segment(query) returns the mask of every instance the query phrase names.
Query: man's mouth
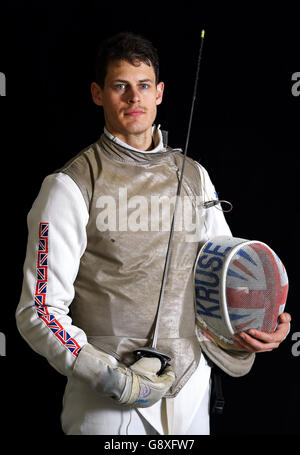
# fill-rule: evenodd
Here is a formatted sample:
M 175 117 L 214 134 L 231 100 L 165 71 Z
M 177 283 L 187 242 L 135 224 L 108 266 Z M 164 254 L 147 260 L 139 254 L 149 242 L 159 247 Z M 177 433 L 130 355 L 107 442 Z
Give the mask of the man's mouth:
M 126 111 L 125 112 L 125 116 L 130 116 L 134 117 L 144 114 L 144 111 L 141 109 L 130 109 Z

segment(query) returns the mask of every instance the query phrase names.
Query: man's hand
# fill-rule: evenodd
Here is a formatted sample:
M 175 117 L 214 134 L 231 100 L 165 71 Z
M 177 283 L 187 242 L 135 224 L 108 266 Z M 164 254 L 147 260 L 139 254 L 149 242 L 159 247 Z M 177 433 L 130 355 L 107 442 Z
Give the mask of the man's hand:
M 159 377 L 157 374 L 161 367 L 161 362 L 158 358 L 142 357 L 128 368 L 136 374 L 133 382 L 131 395 L 129 399 L 129 404 L 132 404 L 136 407 L 147 407 L 151 406 L 165 395 L 175 380 L 175 374 L 172 367 L 170 365 L 166 367 L 161 375 Z
M 150 407 L 164 396 L 175 381 L 175 374 L 171 366 L 167 366 L 162 374 L 158 377 L 157 373 L 161 368 L 161 361 L 157 358 L 150 358 L 143 357 L 129 367 L 126 366 L 110 355 L 96 348 L 87 342 L 82 348 L 75 363 L 73 371 L 74 376 L 80 380 L 88 384 L 101 395 L 112 398 L 116 404 L 137 407 Z
M 236 345 L 243 350 L 250 352 L 255 352 L 255 353 L 271 351 L 279 346 L 281 342 L 285 339 L 289 332 L 290 327 L 291 315 L 288 313 L 282 313 L 279 318 L 279 323 L 277 328 L 274 333 L 268 333 L 260 331 L 255 329 L 251 329 L 247 332 L 241 332 L 234 336 Z

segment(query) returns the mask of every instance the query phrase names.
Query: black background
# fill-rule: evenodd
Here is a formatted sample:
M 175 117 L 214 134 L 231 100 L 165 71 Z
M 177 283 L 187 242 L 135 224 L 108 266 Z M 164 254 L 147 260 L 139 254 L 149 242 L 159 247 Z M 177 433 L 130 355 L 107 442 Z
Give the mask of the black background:
M 293 316 L 291 332 L 279 349 L 272 352 L 259 354 L 251 372 L 243 378 L 234 378 L 224 375 L 223 381 L 226 401 L 225 414 L 215 420 L 215 435 L 272 434 L 277 435 L 299 434 L 299 376 L 300 357 L 292 356 L 292 334 L 300 331 L 300 319 L 297 287 L 298 273 L 298 170 L 300 98 L 292 95 L 292 73 L 299 71 L 299 29 L 295 7 L 270 6 L 264 9 L 252 2 L 222 7 L 215 5 L 208 11 L 204 2 L 164 3 L 127 3 L 67 1 L 60 3 L 19 2 L 1 3 L 0 28 L 0 71 L 6 74 L 6 97 L 0 97 L 1 133 L 0 137 L 2 186 L 2 289 L 0 329 L 6 336 L 6 357 L 0 357 L 1 393 L 9 399 L 1 402 L 1 431 L 17 425 L 18 435 L 47 433 L 54 437 L 62 436 L 59 419 L 65 380 L 23 341 L 16 329 L 14 313 L 20 296 L 27 236 L 26 217 L 45 176 L 57 169 L 83 148 L 98 139 L 104 126 L 102 111 L 91 101 L 90 84 L 93 79 L 93 61 L 98 44 L 104 38 L 120 31 L 132 31 L 143 35 L 153 41 L 159 52 L 161 64 L 160 76 L 165 83 L 164 102 L 159 108 L 157 123 L 169 132 L 169 145 L 184 148 L 201 31 L 206 30 L 197 98 L 188 154 L 202 163 L 208 170 L 220 197 L 232 202 L 234 210 L 226 216 L 234 236 L 264 241 L 276 251 L 287 268 L 290 284 L 289 296 L 286 309 Z

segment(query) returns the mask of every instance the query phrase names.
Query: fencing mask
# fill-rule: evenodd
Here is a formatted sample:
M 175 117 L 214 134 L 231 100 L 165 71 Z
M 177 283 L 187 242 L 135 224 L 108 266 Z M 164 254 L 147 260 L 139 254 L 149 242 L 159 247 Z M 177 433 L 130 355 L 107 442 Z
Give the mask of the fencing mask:
M 271 334 L 276 328 L 279 315 L 283 312 L 287 298 L 288 288 L 288 277 L 282 262 L 274 252 L 265 244 L 259 241 L 253 241 L 227 236 L 218 236 L 207 241 L 200 250 L 194 267 L 196 317 L 198 326 L 208 332 L 217 343 L 226 349 L 238 349 L 234 343 L 234 334 L 254 328 Z

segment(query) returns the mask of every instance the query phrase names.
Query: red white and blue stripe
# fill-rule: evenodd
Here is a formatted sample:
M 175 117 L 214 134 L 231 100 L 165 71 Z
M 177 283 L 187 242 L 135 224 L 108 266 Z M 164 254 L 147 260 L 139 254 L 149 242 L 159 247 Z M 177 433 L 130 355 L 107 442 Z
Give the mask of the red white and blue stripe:
M 49 228 L 49 223 L 42 222 L 39 226 L 39 234 L 38 253 L 36 275 L 37 280 L 35 290 L 35 305 L 38 317 L 46 324 L 49 329 L 64 346 L 67 349 L 77 358 L 81 348 L 74 338 L 72 338 L 55 317 L 55 316 L 49 313 L 46 303 L 48 279 L 48 250 Z

